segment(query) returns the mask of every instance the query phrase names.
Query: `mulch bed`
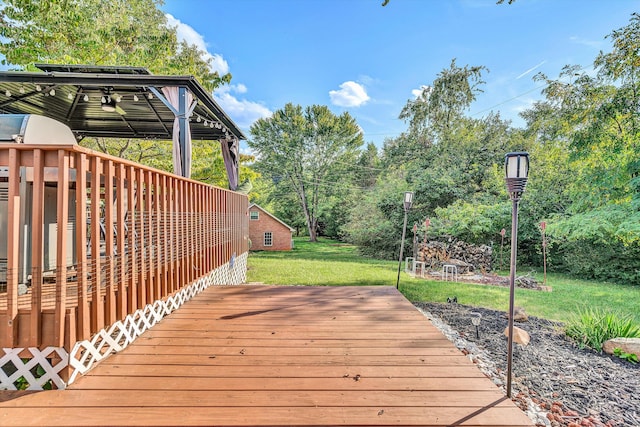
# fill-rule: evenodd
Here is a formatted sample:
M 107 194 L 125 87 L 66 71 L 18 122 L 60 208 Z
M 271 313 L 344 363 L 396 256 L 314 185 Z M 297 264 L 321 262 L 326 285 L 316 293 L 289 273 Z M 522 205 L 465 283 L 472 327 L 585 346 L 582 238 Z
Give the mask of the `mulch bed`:
M 526 347 L 514 343 L 512 394 L 517 405 L 527 413 L 537 425 L 577 427 L 604 426 L 640 426 L 640 364 L 634 365 L 621 359 L 587 349 L 580 349 L 564 335 L 562 324 L 530 316 L 528 321 L 515 324 L 530 333 L 531 341 Z M 463 353 L 467 354 L 496 385 L 506 390 L 507 340 L 503 333 L 508 324 L 505 312 L 491 310 L 452 303 L 414 303 Z M 482 316 L 477 338 L 476 327 L 471 324 L 472 312 L 480 313 Z

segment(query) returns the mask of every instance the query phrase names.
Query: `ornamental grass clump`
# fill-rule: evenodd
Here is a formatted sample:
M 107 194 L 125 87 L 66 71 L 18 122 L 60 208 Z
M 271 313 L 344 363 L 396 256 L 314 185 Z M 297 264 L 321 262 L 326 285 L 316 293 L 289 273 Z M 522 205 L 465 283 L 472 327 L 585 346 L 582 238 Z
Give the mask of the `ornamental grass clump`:
M 578 309 L 578 311 L 567 324 L 565 332 L 568 336 L 575 340 L 580 348 L 588 347 L 598 351 L 602 351 L 602 347 L 605 341 L 614 338 L 640 338 L 640 326 L 636 324 L 631 316 L 610 312 L 606 312 L 602 309 L 592 308 Z

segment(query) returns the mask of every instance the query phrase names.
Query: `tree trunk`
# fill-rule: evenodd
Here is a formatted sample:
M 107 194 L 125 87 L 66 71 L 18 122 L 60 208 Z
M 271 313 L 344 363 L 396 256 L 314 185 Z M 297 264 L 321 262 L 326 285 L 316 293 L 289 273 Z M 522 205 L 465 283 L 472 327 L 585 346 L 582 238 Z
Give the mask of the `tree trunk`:
M 307 227 L 309 233 L 310 241 L 313 242 L 317 242 L 317 219 L 312 217 L 309 211 L 308 205 L 306 203 L 306 199 L 303 194 L 300 199 L 301 199 L 301 203 L 304 214 Z

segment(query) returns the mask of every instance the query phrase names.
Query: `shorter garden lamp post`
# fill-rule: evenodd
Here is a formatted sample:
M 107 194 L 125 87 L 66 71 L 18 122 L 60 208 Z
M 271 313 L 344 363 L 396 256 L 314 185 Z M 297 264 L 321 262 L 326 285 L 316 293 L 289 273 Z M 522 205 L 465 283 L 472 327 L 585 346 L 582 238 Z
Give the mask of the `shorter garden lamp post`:
M 426 218 L 425 221 L 425 228 L 424 241 L 425 246 L 427 242 L 428 227 L 429 229 L 430 223 L 430 218 Z
M 511 398 L 512 356 L 513 358 L 513 329 L 515 282 L 517 246 L 518 214 L 518 205 L 526 186 L 529 168 L 529 155 L 525 152 L 512 152 L 506 154 L 505 159 L 506 187 L 512 202 L 512 222 L 511 245 L 510 280 L 509 316 L 508 319 L 508 342 L 507 365 L 507 397 Z
M 414 223 L 413 230 L 412 230 L 414 235 L 413 238 L 413 252 L 414 262 L 417 261 L 417 248 L 418 244 L 417 235 L 418 227 L 417 223 Z M 411 269 L 414 270 L 416 269 Z
M 504 239 L 506 232 L 507 231 L 503 228 L 500 232 L 501 238 L 500 258 L 500 270 L 504 269 L 503 268 L 503 253 Z
M 547 277 L 547 273 L 546 264 L 547 266 L 546 257 L 546 249 L 547 245 L 546 234 L 546 221 L 541 221 L 540 226 L 542 237 L 543 260 L 543 270 L 544 274 L 543 279 L 543 285 L 547 286 L 546 285 Z
M 408 191 L 404 193 L 404 219 L 402 237 L 399 258 L 399 262 L 397 274 L 397 279 L 396 288 L 399 289 L 399 284 L 400 274 L 403 256 L 404 244 L 406 232 L 407 216 L 408 212 L 411 207 L 413 198 L 413 192 Z
M 478 340 L 479 338 L 479 327 L 482 315 L 480 314 L 482 313 L 475 312 L 471 312 L 471 320 L 476 329 L 476 334 Z

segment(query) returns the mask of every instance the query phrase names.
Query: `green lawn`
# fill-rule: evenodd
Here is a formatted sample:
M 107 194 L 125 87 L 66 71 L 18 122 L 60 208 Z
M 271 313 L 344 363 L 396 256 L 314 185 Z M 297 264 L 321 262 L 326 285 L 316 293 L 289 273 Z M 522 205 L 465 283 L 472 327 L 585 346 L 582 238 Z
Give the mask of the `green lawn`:
M 367 259 L 359 256 L 354 246 L 323 239 L 318 243 L 310 243 L 304 238 L 295 238 L 295 250 L 288 252 L 255 252 L 250 254 L 248 264 L 248 281 L 284 285 L 378 285 L 395 286 L 398 262 Z M 587 306 L 632 315 L 640 324 L 640 287 L 575 279 L 559 274 L 548 274 L 547 283 L 554 291 L 547 292 L 517 289 L 515 297 L 516 305 L 524 307 L 529 314 L 553 320 L 567 321 L 578 308 Z M 447 297 L 457 296 L 459 303 L 469 305 L 504 310 L 508 308 L 508 288 L 504 287 L 414 279 L 402 271 L 400 279 L 400 291 L 411 301 L 446 302 Z M 529 272 L 528 267 L 521 272 Z

